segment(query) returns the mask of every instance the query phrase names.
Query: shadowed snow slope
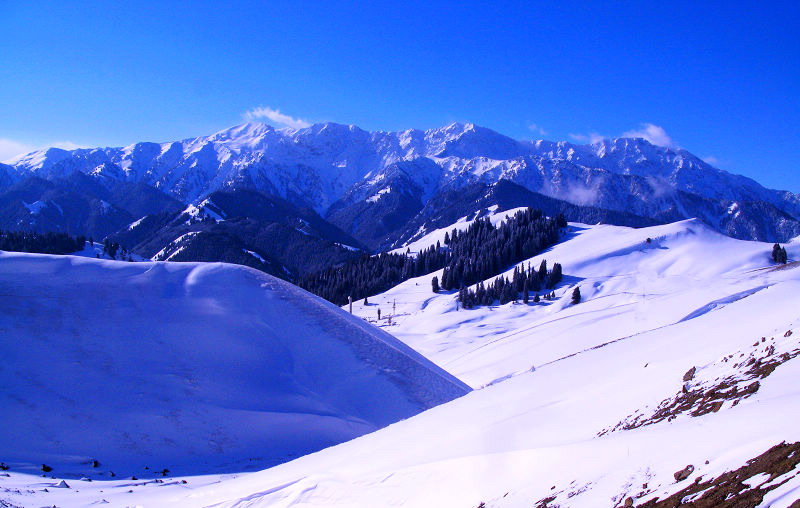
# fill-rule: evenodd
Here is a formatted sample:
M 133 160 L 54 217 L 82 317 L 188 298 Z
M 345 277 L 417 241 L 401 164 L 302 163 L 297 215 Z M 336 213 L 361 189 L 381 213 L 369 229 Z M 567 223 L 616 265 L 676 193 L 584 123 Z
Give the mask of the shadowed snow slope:
M 0 495 L 20 505 L 84 506 L 106 500 L 113 505 L 261 507 L 475 507 L 484 501 L 487 508 L 559 506 L 592 508 L 622 506 L 629 496 L 637 507 L 658 497 L 663 500 L 700 480 L 698 485 L 738 468 L 782 441 L 800 442 L 800 316 L 797 303 L 800 292 L 800 262 L 777 266 L 770 261 L 771 244 L 734 240 L 715 233 L 695 220 L 643 229 L 572 224 L 564 242 L 527 261 L 537 266 L 542 259 L 563 264 L 565 278 L 551 301 L 456 310 L 455 293 L 431 293 L 432 274 L 407 281 L 382 294 L 369 297 L 370 305 L 354 304 L 354 312 L 375 321 L 378 306 L 383 312 L 379 325 L 476 388 L 467 395 L 361 437 L 268 469 L 236 476 L 209 475 L 156 485 L 120 481 L 80 483 L 68 492 L 50 488 L 59 481 L 14 472 L 0 484 L 20 492 Z M 800 496 L 800 468 L 785 472 L 755 470 L 748 484 L 764 486 L 763 507 L 786 508 Z M 575 284 L 581 287 L 583 303 L 570 305 L 570 295 Z M 787 245 L 790 261 L 800 258 L 800 243 Z M 692 464 L 688 479 L 676 482 L 673 474 Z
M 222 264 L 126 263 L 64 256 L 0 253 L 0 420 L 0 459 L 19 471 L 32 471 L 45 462 L 61 474 L 109 471 L 147 476 L 145 468 L 183 473 L 233 471 L 273 465 L 370 432 L 467 393 L 467 387 L 393 337 L 290 284 L 248 268 Z M 85 465 L 93 459 L 101 462 L 100 470 Z

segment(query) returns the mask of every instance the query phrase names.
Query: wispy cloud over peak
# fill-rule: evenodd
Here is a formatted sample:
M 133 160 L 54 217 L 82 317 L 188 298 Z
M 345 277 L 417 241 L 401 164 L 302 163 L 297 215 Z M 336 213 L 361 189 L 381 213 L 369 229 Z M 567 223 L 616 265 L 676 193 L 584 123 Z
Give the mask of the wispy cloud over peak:
M 256 107 L 244 113 L 243 117 L 249 121 L 266 120 L 278 126 L 298 129 L 308 127 L 312 124 L 303 119 L 290 116 L 280 112 L 280 110 L 267 107 Z
M 587 134 L 575 133 L 570 133 L 569 136 L 572 140 L 578 143 L 591 144 L 597 143 L 601 141 L 607 137 L 595 132 L 591 132 Z
M 36 147 L 10 139 L 0 138 L 0 161 L 7 161 L 11 160 L 17 156 L 36 150 Z
M 528 129 L 534 133 L 534 134 L 544 136 L 548 135 L 547 131 L 544 130 L 540 125 L 533 123 L 532 123 L 528 125 Z
M 23 155 L 39 150 L 44 150 L 51 147 L 60 148 L 66 150 L 73 150 L 86 147 L 70 141 L 59 141 L 37 146 L 32 144 L 27 143 L 5 138 L 0 138 L 0 161 L 7 162 L 13 161 Z
M 655 125 L 651 123 L 642 123 L 638 129 L 627 131 L 622 134 L 623 137 L 638 138 L 642 138 L 655 145 L 665 147 L 673 147 L 676 145 L 663 127 Z

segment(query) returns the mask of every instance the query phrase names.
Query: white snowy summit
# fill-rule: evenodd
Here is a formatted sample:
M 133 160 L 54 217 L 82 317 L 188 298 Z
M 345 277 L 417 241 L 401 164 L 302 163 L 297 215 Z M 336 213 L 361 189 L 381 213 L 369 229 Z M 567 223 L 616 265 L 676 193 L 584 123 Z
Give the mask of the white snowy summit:
M 656 146 L 641 138 L 608 139 L 589 145 L 544 141 L 519 141 L 477 125 L 454 123 L 437 129 L 369 132 L 352 125 L 325 123 L 298 129 L 278 129 L 254 121 L 205 136 L 164 143 L 141 142 L 126 147 L 67 150 L 53 148 L 21 156 L 0 167 L 0 182 L 8 185 L 32 175 L 51 180 L 68 177 L 75 170 L 106 182 L 118 181 L 144 183 L 187 203 L 196 203 L 217 190 L 247 188 L 278 196 L 299 205 L 310 207 L 348 233 L 356 228 L 349 216 L 366 206 L 371 212 L 409 220 L 435 197 L 474 185 L 489 185 L 505 180 L 531 191 L 579 205 L 621 211 L 662 222 L 698 217 L 715 229 L 738 238 L 783 242 L 800 234 L 800 196 L 789 192 L 766 189 L 753 180 L 717 169 L 681 148 Z M 379 203 L 375 196 L 395 196 L 395 203 Z M 735 204 L 738 214 L 726 213 Z

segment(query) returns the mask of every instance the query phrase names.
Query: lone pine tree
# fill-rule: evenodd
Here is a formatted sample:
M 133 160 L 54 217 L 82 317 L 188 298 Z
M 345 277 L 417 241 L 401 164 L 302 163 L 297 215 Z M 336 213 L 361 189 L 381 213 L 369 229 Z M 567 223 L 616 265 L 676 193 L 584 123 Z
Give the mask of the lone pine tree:
M 773 247 L 772 252 L 772 258 L 774 262 L 779 263 L 786 264 L 788 259 L 785 247 L 781 247 L 777 242 Z
M 578 286 L 576 286 L 573 291 L 572 294 L 571 301 L 572 305 L 580 303 L 581 299 L 581 294 L 580 290 Z

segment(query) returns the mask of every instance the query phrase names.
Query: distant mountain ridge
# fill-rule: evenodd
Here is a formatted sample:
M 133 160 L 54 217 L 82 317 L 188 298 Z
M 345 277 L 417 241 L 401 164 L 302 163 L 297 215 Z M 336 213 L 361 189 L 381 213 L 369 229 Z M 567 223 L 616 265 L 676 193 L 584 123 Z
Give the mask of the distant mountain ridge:
M 254 189 L 315 210 L 324 218 L 372 248 L 386 246 L 388 238 L 395 237 L 435 197 L 477 184 L 491 185 L 501 181 L 510 181 L 532 192 L 578 205 L 632 214 L 661 222 L 697 217 L 715 229 L 738 238 L 783 242 L 800 234 L 800 196 L 790 192 L 767 189 L 751 179 L 717 169 L 683 149 L 656 146 L 641 138 L 608 139 L 589 145 L 544 141 L 518 141 L 478 125 L 454 123 L 439 129 L 367 132 L 355 126 L 326 123 L 299 129 L 276 129 L 264 123 L 247 123 L 204 136 L 168 143 L 143 142 L 120 148 L 79 149 L 68 151 L 55 148 L 26 154 L 0 167 L 0 189 L 33 175 L 49 180 L 64 178 L 77 171 L 101 181 L 139 183 L 151 186 L 184 203 L 198 203 L 216 190 Z
M 312 210 L 299 208 L 280 198 L 245 189 L 232 191 L 216 191 L 197 205 L 190 205 L 180 212 L 149 215 L 110 236 L 111 240 L 117 242 L 144 257 L 159 261 L 221 261 L 249 266 L 285 279 L 290 279 L 346 261 L 364 254 L 360 243 L 323 219 Z

